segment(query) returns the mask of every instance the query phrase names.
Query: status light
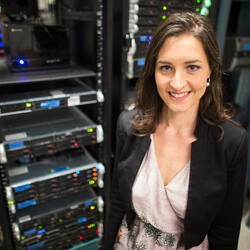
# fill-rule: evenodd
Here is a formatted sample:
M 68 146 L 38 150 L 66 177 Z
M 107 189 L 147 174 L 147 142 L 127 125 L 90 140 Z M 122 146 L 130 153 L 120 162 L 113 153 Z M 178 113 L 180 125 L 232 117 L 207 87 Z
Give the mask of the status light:
M 73 173 L 73 177 L 78 177 L 78 174 L 77 173 Z
M 201 0 L 196 0 L 196 1 L 198 4 L 201 3 Z
M 94 129 L 93 128 L 89 128 L 88 127 L 87 132 L 90 133 L 94 132 Z
M 95 181 L 94 180 L 90 180 L 89 183 L 91 185 L 95 184 Z
M 90 206 L 90 210 L 95 210 L 95 206 L 91 205 L 93 206 Z
M 86 227 L 89 229 L 93 228 L 97 225 L 93 223 L 91 224 L 90 224 Z
M 163 9 L 165 12 L 167 10 L 167 6 L 163 6 L 162 10 Z
M 166 18 L 166 15 L 163 15 L 162 18 L 162 20 L 166 20 L 167 16 Z
M 17 64 L 17 65 L 22 67 L 27 66 L 27 61 L 24 59 L 20 57 L 15 60 L 15 64 Z
M 205 0 L 204 3 L 205 7 L 210 8 L 212 5 L 212 1 L 210 0 Z
M 28 108 L 32 107 L 32 103 L 28 102 L 26 103 L 25 104 L 27 108 Z
M 200 15 L 207 16 L 208 16 L 209 12 L 209 11 L 206 7 L 202 7 L 201 12 L 200 10 Z
M 79 240 L 83 240 L 83 236 L 79 236 Z

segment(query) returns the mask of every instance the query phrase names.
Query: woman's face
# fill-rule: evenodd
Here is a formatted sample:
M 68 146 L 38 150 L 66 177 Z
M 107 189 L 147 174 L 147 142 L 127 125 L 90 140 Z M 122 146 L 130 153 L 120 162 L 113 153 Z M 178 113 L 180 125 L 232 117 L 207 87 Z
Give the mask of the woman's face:
M 169 112 L 198 112 L 199 103 L 207 88 L 207 80 L 210 76 L 211 71 L 209 66 L 207 57 L 201 42 L 191 34 L 184 34 L 177 36 L 171 37 L 166 40 L 159 52 L 156 63 L 155 72 L 155 80 L 158 92 Z

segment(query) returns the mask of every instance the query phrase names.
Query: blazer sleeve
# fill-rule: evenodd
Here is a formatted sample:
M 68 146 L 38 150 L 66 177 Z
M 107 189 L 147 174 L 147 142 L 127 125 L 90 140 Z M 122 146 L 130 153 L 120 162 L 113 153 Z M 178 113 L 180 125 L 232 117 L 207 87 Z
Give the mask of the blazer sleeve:
M 111 192 L 110 199 L 110 203 L 107 221 L 106 226 L 107 224 L 106 230 L 105 228 L 104 236 L 103 249 L 108 250 L 114 249 L 113 247 L 117 233 L 122 221 L 123 217 L 125 213 L 125 207 L 126 207 L 121 198 L 122 197 L 119 188 L 118 178 L 119 178 L 117 171 L 119 161 L 119 157 L 123 148 L 126 139 L 129 123 L 128 111 L 123 111 L 118 118 L 117 122 L 116 135 L 116 148 L 114 165 L 112 177 Z
M 238 137 L 236 147 L 234 142 L 227 143 L 227 147 L 230 148 L 230 159 L 227 176 L 227 193 L 222 207 L 215 219 L 208 234 L 209 240 L 209 250 L 237 250 L 238 240 L 241 222 L 242 213 L 244 197 L 244 190 L 245 178 L 247 162 L 247 157 L 248 145 L 247 134 L 245 130 L 241 129 L 241 135 Z

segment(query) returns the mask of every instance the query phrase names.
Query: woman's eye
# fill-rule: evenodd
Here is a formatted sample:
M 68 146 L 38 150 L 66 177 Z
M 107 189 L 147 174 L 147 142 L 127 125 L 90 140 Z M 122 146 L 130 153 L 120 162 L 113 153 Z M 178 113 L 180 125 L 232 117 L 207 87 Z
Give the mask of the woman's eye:
M 162 66 L 159 68 L 163 71 L 171 71 L 172 68 L 170 67 L 172 66 L 166 65 Z
M 199 69 L 200 67 L 196 65 L 189 65 L 188 67 L 191 71 L 195 71 Z

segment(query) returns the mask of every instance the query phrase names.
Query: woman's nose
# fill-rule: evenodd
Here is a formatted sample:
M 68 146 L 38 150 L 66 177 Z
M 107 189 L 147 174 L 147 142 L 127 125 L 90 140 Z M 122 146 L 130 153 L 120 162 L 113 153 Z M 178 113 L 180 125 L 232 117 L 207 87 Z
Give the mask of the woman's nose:
M 185 80 L 182 73 L 180 72 L 175 72 L 175 73 L 170 81 L 170 86 L 175 89 L 178 90 L 182 89 L 185 85 Z

